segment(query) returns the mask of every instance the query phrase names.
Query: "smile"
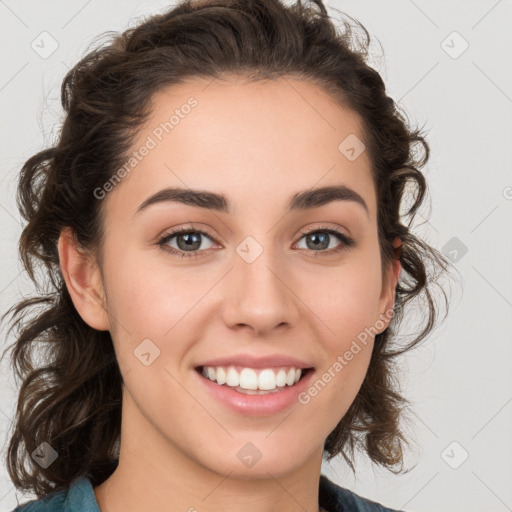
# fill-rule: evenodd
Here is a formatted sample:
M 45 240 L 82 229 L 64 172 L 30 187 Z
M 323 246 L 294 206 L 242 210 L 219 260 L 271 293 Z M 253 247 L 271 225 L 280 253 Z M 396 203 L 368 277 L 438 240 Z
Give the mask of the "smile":
M 203 376 L 218 384 L 232 388 L 242 393 L 251 394 L 265 394 L 271 392 L 278 392 L 286 386 L 292 386 L 298 382 L 307 370 L 293 367 L 269 368 L 254 368 L 235 366 L 219 366 L 217 367 L 207 366 L 197 368 L 201 372 Z

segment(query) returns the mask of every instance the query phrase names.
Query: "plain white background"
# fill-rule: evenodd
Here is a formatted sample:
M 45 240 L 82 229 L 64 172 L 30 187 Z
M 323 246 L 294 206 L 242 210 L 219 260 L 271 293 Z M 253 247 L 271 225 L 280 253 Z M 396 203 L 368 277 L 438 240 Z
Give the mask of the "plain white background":
M 512 204 L 511 139 L 512 85 L 512 2 L 508 0 L 453 1 L 387 0 L 328 0 L 325 5 L 338 8 L 361 21 L 373 37 L 375 57 L 371 62 L 382 75 L 390 95 L 403 107 L 413 124 L 426 126 L 432 155 L 424 171 L 428 178 L 432 209 L 424 211 L 425 222 L 414 231 L 454 260 L 462 284 L 453 289 L 450 316 L 423 346 L 402 359 L 404 394 L 413 402 L 412 423 L 405 425 L 417 448 L 407 453 L 406 463 L 415 469 L 402 477 L 371 466 L 364 457 L 357 460 L 358 475 L 355 479 L 340 459 L 324 465 L 323 472 L 338 483 L 387 506 L 408 511 L 497 512 L 512 510 L 512 356 L 511 330 L 512 307 L 511 236 Z M 1 71 L 0 76 L 0 161 L 1 313 L 32 289 L 17 257 L 17 242 L 23 225 L 15 203 L 16 175 L 26 159 L 51 141 L 61 116 L 60 85 L 65 73 L 84 53 L 89 45 L 102 31 L 127 29 L 143 17 L 164 10 L 168 1 L 50 1 L 2 0 L 0 4 Z M 0 409 L 3 457 L 17 393 L 7 358 L 3 361 Z M 3 464 L 0 470 L 0 509 L 9 510 L 29 497 L 15 491 Z M 58 45 L 50 56 L 41 55 L 43 37 L 45 52 Z M 2 328 L 2 343 L 12 342 Z

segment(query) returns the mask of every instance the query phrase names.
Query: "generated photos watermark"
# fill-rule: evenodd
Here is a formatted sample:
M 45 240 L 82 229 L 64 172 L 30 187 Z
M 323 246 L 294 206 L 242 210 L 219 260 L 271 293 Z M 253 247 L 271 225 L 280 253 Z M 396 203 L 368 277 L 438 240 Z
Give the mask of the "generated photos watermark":
M 386 325 L 386 321 L 391 319 L 395 313 L 395 309 L 390 307 L 383 315 L 385 320 L 381 318 L 375 322 L 373 326 L 365 328 L 362 332 L 358 334 L 357 339 L 352 340 L 351 346 L 342 355 L 338 355 L 334 363 L 305 391 L 301 392 L 298 396 L 299 403 L 306 406 L 311 400 L 311 398 L 316 396 L 338 373 L 342 371 L 345 366 L 361 351 L 360 342 L 366 347 L 369 337 L 380 333 Z
M 138 149 L 133 151 L 127 160 L 101 187 L 97 187 L 93 192 L 94 197 L 99 200 L 104 199 L 108 192 L 112 191 L 119 182 L 125 177 L 163 140 L 165 136 L 169 134 L 198 104 L 197 98 L 190 97 L 186 103 L 175 109 L 173 115 L 170 116 L 168 120 L 161 123 L 147 136 L 145 141 Z

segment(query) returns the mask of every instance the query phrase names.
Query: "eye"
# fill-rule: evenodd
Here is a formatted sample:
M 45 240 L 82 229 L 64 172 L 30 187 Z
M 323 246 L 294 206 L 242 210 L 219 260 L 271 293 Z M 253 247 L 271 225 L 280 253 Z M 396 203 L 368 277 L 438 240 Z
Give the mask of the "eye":
M 324 255 L 328 256 L 354 246 L 355 242 L 353 239 L 344 233 L 336 229 L 329 227 L 321 227 L 302 233 L 301 240 L 306 237 L 306 247 L 313 252 L 312 257 L 316 257 Z M 330 242 L 332 241 L 333 235 L 342 242 L 337 247 L 329 249 Z
M 157 243 L 163 249 L 172 254 L 183 257 L 195 257 L 202 256 L 204 251 L 209 248 L 201 248 L 202 242 L 201 238 L 205 237 L 215 242 L 215 239 L 205 232 L 200 230 L 189 228 L 180 228 L 169 233 L 162 237 Z M 324 256 L 328 256 L 354 246 L 355 242 L 351 237 L 336 229 L 329 227 L 321 227 L 302 233 L 299 242 L 302 238 L 311 237 L 306 241 L 307 248 L 305 249 L 313 253 L 312 257 Z M 337 247 L 328 249 L 333 235 L 341 242 Z M 168 243 L 176 237 L 177 247 L 173 247 Z
M 201 256 L 200 252 L 194 250 L 201 248 L 201 237 L 206 237 L 212 240 L 214 239 L 205 232 L 200 230 L 188 228 L 181 228 L 166 235 L 158 241 L 158 244 L 165 250 L 175 255 L 180 255 L 183 257 L 194 257 Z M 176 238 L 178 245 L 177 249 L 168 245 L 168 242 L 174 238 Z

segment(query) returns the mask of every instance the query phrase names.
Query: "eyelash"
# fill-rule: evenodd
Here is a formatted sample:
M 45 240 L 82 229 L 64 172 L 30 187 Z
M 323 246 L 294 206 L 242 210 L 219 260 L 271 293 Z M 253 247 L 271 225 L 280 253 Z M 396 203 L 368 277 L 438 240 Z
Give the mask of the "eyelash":
M 338 237 L 342 243 L 338 248 L 328 250 L 316 251 L 310 251 L 314 253 L 311 257 L 316 258 L 319 256 L 328 256 L 350 248 L 355 245 L 354 239 L 340 231 L 329 227 L 319 227 L 312 230 L 301 233 L 299 240 L 301 240 L 304 236 L 315 233 L 326 233 L 334 235 Z M 198 229 L 186 228 L 181 228 L 167 234 L 160 239 L 157 243 L 162 249 L 174 255 L 179 255 L 190 258 L 200 257 L 202 251 L 183 251 L 175 249 L 165 244 L 174 237 L 183 233 L 198 233 L 211 239 L 216 243 L 218 243 L 213 237 L 204 231 Z

